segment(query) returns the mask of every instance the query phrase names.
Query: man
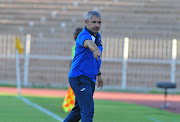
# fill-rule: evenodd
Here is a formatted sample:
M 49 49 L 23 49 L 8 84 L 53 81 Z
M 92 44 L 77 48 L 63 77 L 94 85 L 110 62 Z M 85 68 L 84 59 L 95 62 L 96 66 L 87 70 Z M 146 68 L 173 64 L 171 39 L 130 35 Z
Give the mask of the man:
M 94 105 L 93 96 L 95 88 L 96 79 L 97 77 L 97 87 L 103 88 L 103 81 L 102 79 L 100 70 L 102 53 L 103 47 L 102 48 L 101 38 L 100 34 L 98 32 L 101 26 L 101 15 L 96 11 L 89 11 L 86 16 L 85 21 L 85 27 L 79 34 L 76 40 L 76 43 L 75 56 L 72 62 L 71 68 L 69 74 L 69 83 L 75 94 L 75 106 L 70 113 L 63 122 L 78 122 L 81 118 L 81 122 L 91 122 L 93 121 L 94 111 Z

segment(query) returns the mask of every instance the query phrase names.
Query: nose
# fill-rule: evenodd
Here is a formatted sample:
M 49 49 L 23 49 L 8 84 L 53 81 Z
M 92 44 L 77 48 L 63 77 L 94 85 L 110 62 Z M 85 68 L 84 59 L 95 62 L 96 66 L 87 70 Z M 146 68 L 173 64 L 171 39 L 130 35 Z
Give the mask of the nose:
M 96 21 L 96 26 L 99 27 L 101 26 L 101 23 L 97 22 Z

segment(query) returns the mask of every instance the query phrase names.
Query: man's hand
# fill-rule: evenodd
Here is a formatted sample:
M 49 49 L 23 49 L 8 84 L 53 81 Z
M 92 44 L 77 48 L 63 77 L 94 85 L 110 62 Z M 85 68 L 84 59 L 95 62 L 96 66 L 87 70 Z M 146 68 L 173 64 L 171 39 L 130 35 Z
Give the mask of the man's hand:
M 93 54 L 94 58 L 98 61 L 99 59 L 98 58 L 99 56 L 101 61 L 102 60 L 101 57 L 101 51 L 99 49 L 95 50 L 95 52 Z
M 101 75 L 98 75 L 97 78 L 97 88 L 101 88 L 102 90 L 103 85 L 103 81 Z

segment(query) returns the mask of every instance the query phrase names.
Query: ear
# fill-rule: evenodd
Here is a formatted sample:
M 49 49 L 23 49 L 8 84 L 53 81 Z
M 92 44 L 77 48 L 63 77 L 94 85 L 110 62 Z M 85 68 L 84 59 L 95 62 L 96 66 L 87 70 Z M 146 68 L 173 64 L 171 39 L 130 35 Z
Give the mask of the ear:
M 85 24 L 88 24 L 89 21 L 87 20 L 85 20 Z

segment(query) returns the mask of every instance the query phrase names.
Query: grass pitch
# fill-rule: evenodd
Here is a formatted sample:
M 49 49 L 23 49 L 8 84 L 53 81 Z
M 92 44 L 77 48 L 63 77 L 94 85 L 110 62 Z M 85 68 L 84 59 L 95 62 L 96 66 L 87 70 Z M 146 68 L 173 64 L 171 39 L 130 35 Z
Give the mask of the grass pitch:
M 95 109 L 94 122 L 179 122 L 180 120 L 180 115 L 164 111 L 159 109 L 143 106 L 115 101 L 95 100 Z M 15 96 L 2 96 L 1 94 L 0 99 L 0 122 L 57 122 L 57 120 L 56 120 L 50 116 L 25 103 L 19 99 Z M 62 106 L 63 98 L 59 98 L 35 97 L 28 97 L 26 96 L 27 99 L 36 104 L 44 108 L 61 117 L 62 118 L 64 118 L 69 114 L 64 112 L 61 106 Z
M 37 109 L 30 106 L 26 104 L 22 101 L 16 97 L 14 96 L 0 96 L 0 122 L 58 122 L 53 118 L 38 110 Z

